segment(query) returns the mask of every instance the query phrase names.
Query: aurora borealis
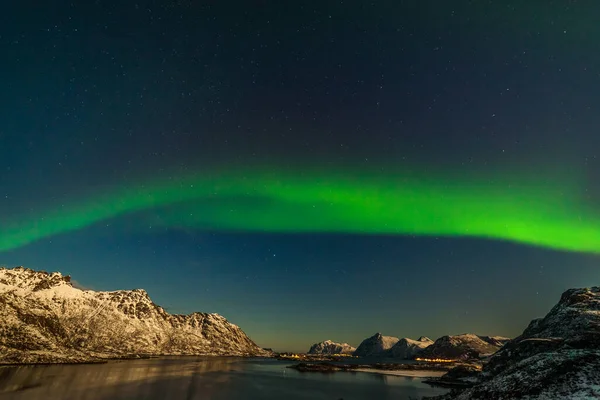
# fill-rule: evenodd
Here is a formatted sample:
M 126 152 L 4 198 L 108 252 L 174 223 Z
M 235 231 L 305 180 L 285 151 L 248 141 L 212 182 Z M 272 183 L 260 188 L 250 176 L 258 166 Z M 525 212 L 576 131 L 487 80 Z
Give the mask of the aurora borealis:
M 600 83 L 598 79 L 600 18 L 596 2 L 431 0 L 286 2 L 113 1 L 51 3 L 13 2 L 2 6 L 0 45 L 0 96 L 3 106 L 0 121 L 0 264 L 69 273 L 82 287 L 104 290 L 144 287 L 155 301 L 175 313 L 218 312 L 241 327 L 262 346 L 304 352 L 310 344 L 328 339 L 354 344 L 378 331 L 395 337 L 434 337 L 461 332 L 508 336 L 518 335 L 533 316 L 542 316 L 565 288 L 598 285 L 600 242 Z
M 268 173 L 224 174 L 217 172 L 132 187 L 95 197 L 79 204 L 68 205 L 29 220 L 6 225 L 0 233 L 0 250 L 9 250 L 48 236 L 83 228 L 97 222 L 128 213 L 158 209 L 155 222 L 166 226 L 221 230 L 293 233 L 333 233 L 450 236 L 468 236 L 506 240 L 564 250 L 600 253 L 600 233 L 598 217 L 568 185 L 541 187 L 536 181 L 524 181 L 511 187 L 510 182 L 433 180 L 429 177 L 404 177 L 400 174 L 391 177 L 362 173 L 353 179 L 350 172 L 326 175 L 311 173 Z

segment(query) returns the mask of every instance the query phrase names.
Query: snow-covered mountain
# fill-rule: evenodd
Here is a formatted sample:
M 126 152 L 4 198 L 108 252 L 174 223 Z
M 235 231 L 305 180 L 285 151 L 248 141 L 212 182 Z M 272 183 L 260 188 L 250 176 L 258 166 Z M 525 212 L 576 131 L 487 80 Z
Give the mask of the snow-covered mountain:
M 500 347 L 504 346 L 507 343 L 513 339 L 505 337 L 499 336 L 479 336 L 479 338 L 495 346 Z
M 330 340 L 327 340 L 322 342 L 314 344 L 309 348 L 308 354 L 351 354 L 357 349 L 346 343 L 337 343 Z
M 484 399 L 510 400 L 517 399 L 593 399 L 600 398 L 600 286 L 583 289 L 572 289 L 565 292 L 556 306 L 542 319 L 533 320 L 521 335 L 508 343 L 492 357 L 484 367 L 479 383 L 472 388 L 456 394 L 443 396 L 439 399 L 467 400 Z
M 396 358 L 405 359 L 413 359 L 417 353 L 428 347 L 434 343 L 432 340 L 427 337 L 423 336 L 418 339 L 419 340 L 415 340 L 408 338 L 403 338 L 398 341 L 390 350 L 391 356 Z
M 45 362 L 82 361 L 99 357 L 111 357 L 135 354 L 156 355 L 160 354 L 197 355 L 267 355 L 241 329 L 218 314 L 195 313 L 188 315 L 172 315 L 151 301 L 147 293 L 141 289 L 103 292 L 74 288 L 69 276 L 62 276 L 59 272 L 50 273 L 17 267 L 13 269 L 0 268 L 0 362 Z
M 434 343 L 418 353 L 417 357 L 435 359 L 435 358 L 446 359 L 451 359 L 455 360 L 460 359 L 479 358 L 480 356 L 491 355 L 500 349 L 499 341 L 494 341 L 486 336 L 480 336 L 472 334 L 462 334 L 453 336 L 444 336 L 436 340 Z
M 389 336 L 384 336 L 380 333 L 376 333 L 376 334 L 362 341 L 358 348 L 354 351 L 353 355 L 361 357 L 378 357 L 389 356 L 389 351 L 399 340 L 398 338 Z

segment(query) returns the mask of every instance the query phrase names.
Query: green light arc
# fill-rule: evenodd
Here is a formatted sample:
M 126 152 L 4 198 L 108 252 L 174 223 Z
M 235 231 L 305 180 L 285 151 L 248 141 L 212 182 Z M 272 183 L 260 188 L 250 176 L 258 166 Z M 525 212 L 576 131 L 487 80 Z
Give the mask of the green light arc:
M 78 230 L 103 220 L 143 211 L 155 213 L 157 223 L 170 227 L 211 228 L 236 231 L 293 233 L 332 233 L 470 237 L 505 240 L 566 251 L 600 253 L 600 225 L 597 213 L 587 207 L 578 194 L 576 185 L 554 184 L 524 179 L 515 184 L 514 180 L 462 178 L 435 179 L 396 174 L 380 176 L 375 174 L 321 173 L 313 171 L 274 173 L 254 171 L 236 173 L 198 174 L 179 179 L 156 180 L 150 184 L 119 188 L 98 196 L 27 218 L 18 218 L 0 228 L 0 251 L 8 251 L 54 235 Z

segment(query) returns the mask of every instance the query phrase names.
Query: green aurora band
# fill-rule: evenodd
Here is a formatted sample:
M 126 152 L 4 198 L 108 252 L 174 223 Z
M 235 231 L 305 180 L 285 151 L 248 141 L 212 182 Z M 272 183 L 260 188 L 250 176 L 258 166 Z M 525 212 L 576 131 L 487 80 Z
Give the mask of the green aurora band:
M 182 178 L 157 180 L 149 184 L 118 188 L 76 203 L 55 208 L 39 215 L 21 216 L 0 226 L 0 251 L 12 250 L 46 237 L 77 230 L 114 217 L 143 212 L 152 216 L 153 225 L 159 224 L 174 228 L 190 228 L 231 231 L 298 233 L 328 233 L 474 237 L 505 240 L 560 250 L 594 253 L 600 253 L 600 219 L 597 212 L 585 205 L 580 184 L 522 179 L 479 179 L 446 176 L 438 179 L 407 174 L 356 174 L 296 172 L 267 173 L 252 170 L 243 172 L 194 175 Z

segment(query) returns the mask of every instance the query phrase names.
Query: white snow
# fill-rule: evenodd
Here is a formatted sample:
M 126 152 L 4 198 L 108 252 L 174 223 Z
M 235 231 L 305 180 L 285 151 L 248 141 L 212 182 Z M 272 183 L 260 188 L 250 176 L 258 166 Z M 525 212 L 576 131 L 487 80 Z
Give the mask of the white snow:
M 392 357 L 404 359 L 411 359 L 415 357 L 419 352 L 435 343 L 430 339 L 426 337 L 420 337 L 419 340 L 415 340 L 408 338 L 403 338 L 398 341 L 391 349 L 391 353 Z
M 0 318 L 3 322 L 0 326 L 0 359 L 19 358 L 19 352 L 25 357 L 53 355 L 58 358 L 74 352 L 81 357 L 95 353 L 114 355 L 125 354 L 211 354 L 234 355 L 265 355 L 264 351 L 251 341 L 239 327 L 230 323 L 223 317 L 217 314 L 194 313 L 190 315 L 172 315 L 152 302 L 146 291 L 141 289 L 104 292 L 77 289 L 71 285 L 69 277 L 64 277 L 59 273 L 49 273 L 21 268 L 10 269 L 0 268 Z
M 326 341 L 318 343 L 312 345 L 308 352 L 310 354 L 352 354 L 356 349 L 352 346 L 346 343 L 340 343 L 334 342 L 330 340 L 326 340 Z
M 362 341 L 354 353 L 355 356 L 359 356 L 363 357 L 370 356 L 381 356 L 385 355 L 387 351 L 391 349 L 399 340 L 398 338 L 389 336 L 384 336 L 380 333 L 376 333 L 376 334 Z

